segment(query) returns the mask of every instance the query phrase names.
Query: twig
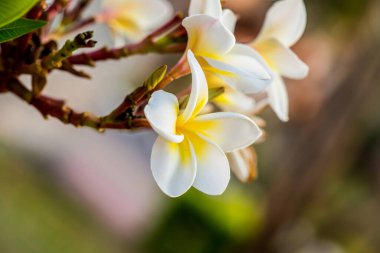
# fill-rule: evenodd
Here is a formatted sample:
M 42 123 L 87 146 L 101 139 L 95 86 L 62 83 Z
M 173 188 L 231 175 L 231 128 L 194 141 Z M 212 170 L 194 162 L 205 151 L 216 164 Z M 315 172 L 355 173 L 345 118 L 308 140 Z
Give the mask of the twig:
M 68 58 L 68 60 L 71 64 L 78 65 L 83 65 L 94 66 L 96 61 L 102 61 L 112 59 L 118 59 L 137 54 L 143 54 L 151 52 L 164 53 L 180 53 L 184 51 L 186 47 L 186 33 L 183 27 L 179 26 L 182 19 L 182 15 L 178 14 L 171 20 L 144 39 L 141 42 L 114 49 L 110 49 L 106 47 L 101 48 L 93 52 L 74 55 Z
M 68 40 L 60 50 L 56 53 L 54 53 L 50 55 L 43 60 L 42 65 L 45 69 L 49 70 L 55 68 L 60 68 L 62 65 L 62 61 L 66 59 L 71 56 L 74 51 L 80 48 L 84 48 L 91 47 L 95 46 L 96 42 L 96 41 L 91 40 L 92 36 L 93 36 L 93 32 L 89 31 L 77 35 L 74 39 L 73 41 Z

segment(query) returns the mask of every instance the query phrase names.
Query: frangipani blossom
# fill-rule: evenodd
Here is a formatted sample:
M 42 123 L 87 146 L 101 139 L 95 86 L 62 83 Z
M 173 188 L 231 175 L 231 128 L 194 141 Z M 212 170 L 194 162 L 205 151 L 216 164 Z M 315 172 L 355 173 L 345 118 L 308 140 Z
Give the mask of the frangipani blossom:
M 151 158 L 151 168 L 155 179 L 162 191 L 168 195 L 174 197 L 182 195 L 192 186 L 206 194 L 217 195 L 223 193 L 227 186 L 230 178 L 230 168 L 225 152 L 231 152 L 249 146 L 261 136 L 261 129 L 249 118 L 241 114 L 235 113 L 219 112 L 199 115 L 208 102 L 208 88 L 206 79 L 200 65 L 189 49 L 187 56 L 192 75 L 192 87 L 188 103 L 184 110 L 180 111 L 177 97 L 170 93 L 163 91 L 154 92 L 144 111 L 147 119 L 159 136 L 153 146 Z
M 263 27 L 258 36 L 251 45 L 259 51 L 275 74 L 273 82 L 267 89 L 269 104 L 281 120 L 288 121 L 288 97 L 282 76 L 293 79 L 302 79 L 306 77 L 308 73 L 308 66 L 300 60 L 294 52 L 290 49 L 300 38 L 304 32 L 306 25 L 306 9 L 303 0 L 284 0 L 275 2 L 268 12 L 265 19 Z
M 233 33 L 236 21 L 236 17 L 231 10 L 223 10 L 219 0 L 210 0 L 206 1 L 198 0 L 192 0 L 190 5 L 189 16 L 183 20 L 183 25 L 187 31 L 188 35 L 188 49 L 193 51 L 204 72 L 208 75 L 214 75 L 221 79 L 226 84 L 232 88 L 247 93 L 256 93 L 261 91 L 269 85 L 271 81 L 271 72 L 265 62 L 257 52 L 248 46 L 237 43 Z
M 123 39 L 127 39 L 130 41 L 137 41 L 143 39 L 147 34 L 160 26 L 172 17 L 173 9 L 167 0 L 102 0 L 103 4 L 104 10 L 97 18 L 98 21 L 107 24 L 115 35 L 119 36 Z

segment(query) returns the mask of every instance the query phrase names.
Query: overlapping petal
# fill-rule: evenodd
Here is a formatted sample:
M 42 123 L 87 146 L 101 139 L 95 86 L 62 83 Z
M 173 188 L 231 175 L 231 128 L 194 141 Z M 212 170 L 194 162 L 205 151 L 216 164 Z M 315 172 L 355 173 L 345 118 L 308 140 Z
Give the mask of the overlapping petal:
M 199 14 L 205 14 L 215 18 L 219 18 L 222 14 L 222 8 L 220 0 L 191 0 L 189 8 L 189 16 L 191 16 Z
M 271 66 L 275 69 L 283 76 L 294 79 L 303 79 L 308 75 L 309 67 L 299 59 L 299 57 L 289 48 L 284 45 L 276 39 L 268 39 L 262 43 L 258 44 L 258 50 L 265 53 L 267 60 Z
M 224 9 L 221 18 L 222 22 L 228 30 L 229 29 L 232 33 L 234 32 L 237 20 L 237 16 L 229 9 Z
M 226 91 L 222 94 L 214 99 L 213 102 L 217 104 L 219 107 L 223 109 L 223 111 L 232 111 L 241 113 L 246 114 L 250 114 L 254 111 L 256 107 L 256 103 L 254 99 L 240 92 L 236 91 L 232 89 L 226 89 Z
M 154 178 L 162 191 L 166 194 L 172 197 L 176 197 L 185 193 L 193 184 L 196 176 L 197 170 L 196 160 L 194 150 L 192 144 L 186 139 L 181 143 L 174 143 L 170 142 L 159 136 L 153 146 L 151 158 L 151 167 Z
M 239 113 L 223 112 L 212 113 L 198 116 L 186 125 L 186 129 L 197 129 L 196 134 L 200 135 L 215 143 L 222 148 L 224 152 L 229 152 L 249 146 L 257 140 L 262 134 L 262 132 L 253 120 Z
M 195 151 L 197 162 L 197 172 L 195 180 L 193 186 L 200 191 L 210 195 L 218 195 L 222 194 L 225 190 L 229 182 L 230 178 L 230 170 L 228 160 L 223 150 L 214 143 L 206 139 L 203 139 L 197 136 L 191 136 L 191 142 L 194 143 Z
M 207 57 L 202 57 L 213 69 L 208 70 L 213 72 L 226 82 L 231 87 L 245 93 L 256 93 L 261 91 L 267 87 L 271 83 L 273 74 L 261 56 L 251 47 L 241 44 L 236 44 L 230 51 L 230 52 L 222 57 L 218 60 Z
M 191 91 L 188 103 L 185 109 L 181 115 L 180 114 L 179 120 L 181 123 L 185 123 L 187 121 L 192 117 L 200 112 L 208 102 L 208 90 L 207 81 L 201 67 L 191 50 L 188 50 L 187 56 L 192 75 L 192 82 Z
M 263 27 L 256 40 L 257 42 L 263 40 L 270 38 L 275 38 L 282 42 L 285 45 L 289 47 L 295 44 L 300 38 L 304 32 L 306 25 L 307 18 L 305 5 L 303 0 L 284 0 L 280 1 L 276 1 L 273 5 L 269 10 L 267 14 L 264 22 Z
M 288 95 L 285 84 L 283 80 L 280 75 L 276 75 L 274 79 L 272 84 L 268 87 L 267 94 L 268 92 L 268 101 L 271 107 L 276 114 L 279 118 L 280 120 L 284 121 L 288 121 L 289 117 L 288 116 L 289 106 Z
M 158 91 L 153 93 L 151 98 L 145 108 L 144 111 L 146 117 L 152 127 L 158 134 L 166 139 L 171 142 L 175 142 L 177 143 L 183 141 L 184 136 L 176 133 L 176 128 L 177 120 L 179 109 L 178 101 L 175 95 L 164 91 Z
M 188 48 L 192 50 L 195 55 L 215 55 L 222 55 L 230 51 L 234 45 L 236 40 L 234 36 L 231 31 L 227 29 L 219 19 L 206 15 L 196 15 L 185 18 L 182 23 L 187 31 L 188 35 Z
M 238 179 L 243 182 L 247 182 L 252 180 L 256 178 L 257 176 L 257 156 L 255 150 L 252 148 L 247 148 L 229 153 L 227 155 L 230 165 L 231 169 Z

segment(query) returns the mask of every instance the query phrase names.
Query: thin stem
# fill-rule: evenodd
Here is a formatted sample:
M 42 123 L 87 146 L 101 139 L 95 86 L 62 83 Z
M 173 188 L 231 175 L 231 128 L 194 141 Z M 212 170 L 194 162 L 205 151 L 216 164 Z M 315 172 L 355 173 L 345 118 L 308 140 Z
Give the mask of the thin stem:
M 51 6 L 50 6 L 46 12 L 45 17 L 46 20 L 49 21 L 53 20 L 56 16 L 58 13 L 62 12 L 67 5 L 68 5 L 71 0 L 55 0 Z
M 90 17 L 85 19 L 84 19 L 77 22 L 69 26 L 61 32 L 58 32 L 57 36 L 62 36 L 67 35 L 71 33 L 79 30 L 85 27 L 95 23 L 96 21 L 95 17 Z
M 85 9 L 90 5 L 93 0 L 78 0 L 77 3 L 74 8 L 70 11 L 65 11 L 63 20 L 62 21 L 63 24 L 65 25 L 75 21 L 76 20 L 81 17 L 82 14 Z
M 137 43 L 124 46 L 119 48 L 111 49 L 104 47 L 89 53 L 85 53 L 74 55 L 68 58 L 68 61 L 72 64 L 94 66 L 96 61 L 102 61 L 112 59 L 118 59 L 137 54 L 143 54 L 151 52 L 164 53 L 182 53 L 186 48 L 186 32 L 183 32 L 184 28 L 179 25 L 182 19 L 182 14 L 177 14 L 168 22 L 141 41 Z

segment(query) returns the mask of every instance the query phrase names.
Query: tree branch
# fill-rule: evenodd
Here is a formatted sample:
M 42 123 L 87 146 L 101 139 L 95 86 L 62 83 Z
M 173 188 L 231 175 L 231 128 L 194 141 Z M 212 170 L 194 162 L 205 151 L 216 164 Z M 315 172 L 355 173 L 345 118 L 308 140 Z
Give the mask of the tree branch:
M 110 120 L 106 117 L 99 117 L 87 112 L 77 112 L 66 105 L 64 101 L 45 96 L 41 96 L 35 97 L 20 81 L 15 78 L 12 78 L 6 82 L 6 89 L 26 102 L 33 106 L 46 118 L 50 116 L 55 118 L 66 124 L 70 124 L 76 127 L 86 126 L 100 131 L 107 129 L 126 129 L 151 128 L 148 122 L 145 118 L 128 116 L 123 120 Z

